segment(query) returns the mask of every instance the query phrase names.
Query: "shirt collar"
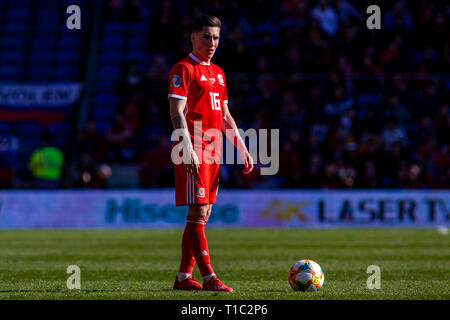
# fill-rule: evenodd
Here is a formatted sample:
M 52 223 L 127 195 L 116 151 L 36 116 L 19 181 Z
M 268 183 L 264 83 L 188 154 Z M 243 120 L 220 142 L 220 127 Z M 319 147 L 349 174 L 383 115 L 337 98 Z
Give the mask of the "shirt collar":
M 190 53 L 189 56 L 190 57 L 196 62 L 203 65 L 210 65 L 210 63 L 208 62 L 203 61 L 199 59 L 192 53 Z

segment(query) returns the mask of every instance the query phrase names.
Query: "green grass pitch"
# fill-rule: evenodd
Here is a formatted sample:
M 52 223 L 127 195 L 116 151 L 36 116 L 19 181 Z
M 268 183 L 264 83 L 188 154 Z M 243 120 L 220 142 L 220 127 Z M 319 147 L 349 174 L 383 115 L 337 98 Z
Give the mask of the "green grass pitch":
M 207 234 L 213 267 L 217 275 L 228 285 L 234 288 L 235 292 L 227 293 L 174 291 L 172 285 L 179 266 L 181 229 L 164 230 L 40 231 L 0 231 L 0 299 L 237 299 L 297 299 L 450 299 L 450 249 L 449 237 L 432 229 L 415 230 L 371 229 L 310 230 L 298 229 L 234 229 L 230 230 L 207 228 Z M 289 269 L 298 260 L 304 258 L 313 259 L 321 265 L 325 274 L 324 287 L 317 293 L 293 292 L 287 281 Z M 65 272 L 69 265 L 78 265 L 81 270 L 81 290 L 68 290 L 65 284 L 70 275 Z M 366 285 L 369 276 L 366 272 L 369 265 L 378 265 L 381 269 L 381 289 L 369 290 Z M 201 278 L 196 266 L 194 276 Z

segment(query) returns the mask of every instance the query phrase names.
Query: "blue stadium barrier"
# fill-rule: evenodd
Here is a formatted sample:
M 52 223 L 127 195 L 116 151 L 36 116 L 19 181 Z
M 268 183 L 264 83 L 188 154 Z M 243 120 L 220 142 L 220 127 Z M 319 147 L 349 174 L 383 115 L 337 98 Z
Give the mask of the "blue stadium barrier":
M 58 41 L 57 45 L 59 48 L 70 49 L 80 49 L 82 42 L 81 38 L 77 36 L 67 37 L 66 35 L 65 37 L 61 37 Z
M 358 104 L 361 106 L 372 105 L 376 105 L 382 103 L 383 99 L 383 95 L 381 94 L 365 93 L 363 94 L 358 94 L 356 99 Z
M 70 146 L 70 136 L 68 135 L 57 135 L 55 136 L 54 137 L 54 146 L 62 150 L 62 151 L 67 150 Z
M 65 13 L 64 11 L 62 12 L 57 8 L 53 7 L 49 7 L 51 8 L 47 8 L 39 9 L 39 10 L 37 14 L 40 20 L 47 20 L 45 21 L 54 20 L 58 20 L 61 15 L 62 17 L 62 13 Z
M 42 145 L 42 130 L 41 132 L 37 132 L 32 134 L 19 134 L 20 147 L 29 147 L 37 147 L 41 145 Z
M 128 28 L 128 25 L 125 23 L 107 23 L 103 25 L 102 30 L 103 34 L 104 34 L 107 36 L 111 35 L 112 36 L 120 34 L 125 34 Z
M 99 93 L 112 93 L 116 91 L 117 85 L 117 81 L 108 79 L 98 79 L 96 82 L 95 87 L 95 91 Z
M 147 23 L 139 23 L 135 24 L 130 24 L 129 29 L 129 31 L 130 35 L 143 34 L 148 34 L 150 31 L 150 25 Z
M 30 58 L 31 64 L 30 68 L 31 67 L 35 66 L 37 64 L 52 64 L 55 58 L 55 52 L 52 50 L 47 49 L 39 50 L 33 50 L 32 49 Z
M 26 167 L 28 166 L 28 163 L 32 152 L 36 147 L 40 146 L 39 144 L 35 145 L 24 144 L 27 142 L 21 140 L 19 137 L 19 149 L 17 155 L 17 164 L 21 164 L 21 166 Z
M 12 125 L 10 123 L 4 122 L 0 122 L 0 134 L 8 134 L 12 133 L 13 129 Z
M 2 51 L 0 55 L 0 60 L 2 64 L 23 64 L 23 63 L 25 59 L 25 55 L 23 51 Z
M 32 7 L 33 3 L 36 0 L 3 0 L 1 1 L 8 2 L 10 8 L 11 7 L 20 7 L 24 8 L 28 7 Z
M 99 62 L 100 60 L 102 64 L 109 64 L 111 63 L 116 64 L 120 64 L 122 61 L 124 57 L 121 51 L 116 49 L 115 50 L 111 50 L 105 51 L 100 53 L 99 58 Z
M 25 38 L 15 37 L 7 37 L 9 36 L 5 37 L 1 40 L 1 45 L 3 49 L 14 49 L 25 50 L 27 43 Z
M 84 6 L 88 3 L 87 2 L 86 0 L 64 0 L 62 1 L 63 5 L 63 6 L 68 7 L 66 6 L 73 5 Z
M 75 64 L 79 62 L 80 56 L 76 51 L 70 50 L 62 50 L 61 52 L 60 50 L 56 56 L 56 60 L 58 63 L 59 64 Z
M 56 44 L 56 38 L 53 36 L 41 36 L 32 39 L 31 46 L 36 49 L 40 49 L 43 48 L 47 49 L 54 48 Z
M 96 121 L 95 123 L 96 127 L 96 131 L 101 134 L 104 134 L 111 126 L 111 121 Z
M 9 18 L 11 18 L 11 21 L 25 21 L 29 19 L 31 15 L 30 16 L 30 11 L 26 8 L 17 8 L 17 7 L 7 11 L 6 16 Z
M 116 106 L 119 100 L 118 96 L 116 94 L 112 93 L 103 93 L 96 95 L 93 100 L 93 104 L 95 108 L 99 107 L 110 106 Z
M 59 4 L 56 1 L 52 0 L 37 0 L 39 8 L 54 8 L 56 4 L 57 5 Z
M 83 28 L 83 24 L 85 20 L 84 21 L 82 17 L 82 28 L 80 29 L 68 29 L 65 23 L 65 21 L 64 19 L 64 23 L 59 23 L 59 28 L 57 28 L 58 33 L 59 31 L 60 36 L 65 37 L 69 36 L 70 37 L 76 36 L 80 36 L 83 31 L 84 33 L 87 29 L 88 28 Z
M 25 23 L 23 24 L 21 24 L 16 22 L 14 23 L 10 23 L 5 25 L 4 28 L 4 33 L 8 35 L 9 36 L 21 37 L 25 37 L 29 31 L 29 25 Z
M 108 36 L 101 40 L 101 48 L 104 50 L 114 49 L 123 48 L 125 44 L 125 42 L 123 38 L 122 37 L 114 36 Z
M 42 61 L 41 63 L 34 65 L 31 66 L 28 70 L 27 75 L 26 77 L 28 81 L 33 82 L 47 82 L 51 80 L 51 72 L 52 68 L 48 61 L 45 65 Z
M 35 36 L 44 36 L 55 35 L 57 31 L 52 23 L 47 23 L 44 21 L 42 21 L 34 26 L 33 28 Z
M 8 66 L 0 66 L 0 80 L 5 81 L 17 81 L 21 79 L 22 73 L 22 66 L 10 66 L 6 65 Z
M 62 65 L 54 69 L 53 76 L 54 80 L 60 81 L 64 81 L 75 80 L 77 79 L 79 73 L 79 69 L 75 66 L 69 65 Z
M 102 78 L 116 79 L 120 78 L 121 74 L 121 66 L 119 65 L 102 65 L 97 71 L 97 77 Z
M 135 60 L 139 62 L 141 64 L 146 64 L 149 60 L 149 54 L 144 50 L 132 50 L 125 55 L 126 60 Z
M 37 122 L 23 122 L 18 124 L 18 131 L 19 135 L 29 135 L 31 136 L 38 135 L 42 134 L 43 129 L 41 125 Z
M 148 37 L 144 36 L 134 36 L 130 38 L 128 42 L 128 48 L 144 49 L 148 47 L 149 39 Z
M 56 124 L 52 124 L 46 127 L 46 131 L 54 136 L 59 135 L 68 135 L 70 130 L 70 128 L 69 124 L 65 123 L 58 123 Z
M 113 119 L 115 114 L 116 114 L 116 107 L 114 106 L 98 106 L 93 109 L 92 114 L 92 118 L 97 124 L 97 121 L 106 121 L 111 120 Z

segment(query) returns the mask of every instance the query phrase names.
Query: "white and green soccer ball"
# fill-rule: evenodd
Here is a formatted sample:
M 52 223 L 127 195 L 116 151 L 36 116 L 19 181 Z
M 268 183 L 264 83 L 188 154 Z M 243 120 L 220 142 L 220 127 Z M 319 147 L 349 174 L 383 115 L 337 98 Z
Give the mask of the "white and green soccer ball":
M 320 265 L 314 261 L 309 259 L 305 259 L 296 262 L 291 268 L 289 274 L 289 283 L 293 290 L 298 291 L 318 291 L 322 286 L 324 282 L 324 274 L 322 269 Z

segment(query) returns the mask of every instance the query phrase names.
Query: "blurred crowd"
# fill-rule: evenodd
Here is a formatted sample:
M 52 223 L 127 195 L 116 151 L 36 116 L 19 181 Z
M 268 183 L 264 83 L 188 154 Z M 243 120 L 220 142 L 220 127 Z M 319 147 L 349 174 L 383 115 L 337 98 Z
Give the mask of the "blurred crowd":
M 169 0 L 153 1 L 149 7 L 135 0 L 127 5 L 129 18 L 134 22 L 144 18 L 151 26 L 148 53 L 152 57 L 150 65 L 143 69 L 137 62 L 129 61 L 124 65 L 121 79 L 117 82 L 117 90 L 122 99 L 112 126 L 103 134 L 97 131 L 95 123 L 89 122 L 79 137 L 78 143 L 82 166 L 81 185 L 97 188 L 108 187 L 108 169 L 103 165 L 96 171 L 98 164 L 136 164 L 140 166 L 140 187 L 173 187 L 173 173 L 170 157 L 170 135 L 172 130 L 167 102 L 168 76 L 171 66 L 190 52 L 189 25 L 191 17 L 204 13 L 217 15 L 222 21 L 221 43 L 213 61 L 225 70 L 228 86 L 229 105 L 240 129 L 280 129 L 280 170 L 276 176 L 260 176 L 258 165 L 253 175 L 243 176 L 239 165 L 226 165 L 221 168 L 221 186 L 232 188 L 444 188 L 450 187 L 450 33 L 450 5 L 440 1 L 413 0 L 375 1 L 381 9 L 381 30 L 368 30 L 366 9 L 374 1 L 328 0 L 255 0 L 250 2 L 213 0 L 183 1 Z M 112 9 L 106 18 L 113 20 L 123 16 Z M 111 0 L 111 8 L 124 3 L 120 0 Z

